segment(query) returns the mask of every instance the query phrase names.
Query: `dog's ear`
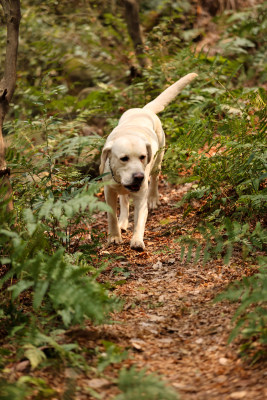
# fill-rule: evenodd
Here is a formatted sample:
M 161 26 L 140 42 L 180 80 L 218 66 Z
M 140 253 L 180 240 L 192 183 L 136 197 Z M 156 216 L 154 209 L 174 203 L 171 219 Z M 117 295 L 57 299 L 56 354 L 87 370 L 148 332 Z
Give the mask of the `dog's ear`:
M 112 143 L 111 142 L 104 146 L 104 147 L 102 151 L 101 157 L 101 161 L 99 169 L 100 175 L 102 175 L 104 171 L 106 161 L 111 151 L 112 145 Z
M 152 156 L 152 148 L 150 143 L 146 143 L 147 155 L 147 164 L 149 164 L 151 160 Z

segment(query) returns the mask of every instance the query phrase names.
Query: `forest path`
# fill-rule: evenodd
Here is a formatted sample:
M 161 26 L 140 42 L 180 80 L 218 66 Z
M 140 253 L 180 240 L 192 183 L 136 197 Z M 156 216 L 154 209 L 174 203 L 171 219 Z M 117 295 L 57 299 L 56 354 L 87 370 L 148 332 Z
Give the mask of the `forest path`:
M 193 211 L 183 218 L 181 210 L 174 207 L 187 189 L 187 185 L 174 186 L 162 181 L 160 188 L 162 204 L 157 210 L 149 214 L 145 234 L 146 251 L 139 253 L 131 250 L 129 246 L 131 231 L 123 235 L 124 243 L 119 246 L 102 247 L 99 257 L 115 255 L 115 260 L 101 276 L 101 280 L 115 283 L 115 293 L 124 300 L 123 310 L 113 315 L 116 324 L 97 327 L 98 336 L 115 343 L 129 352 L 129 358 L 116 366 L 108 367 L 105 372 L 112 375 L 121 367 L 135 365 L 139 368 L 145 368 L 150 372 L 158 373 L 178 391 L 182 400 L 231 399 L 262 400 L 267 397 L 266 368 L 263 364 L 250 365 L 238 356 L 238 344 L 226 345 L 231 328 L 231 320 L 236 306 L 226 302 L 214 303 L 214 299 L 231 281 L 241 278 L 249 268 L 241 259 L 234 258 L 227 267 L 220 261 L 212 261 L 206 264 L 180 263 L 180 245 L 175 239 L 197 223 L 197 211 Z M 110 388 L 99 388 L 103 399 L 112 398 L 113 392 Z M 106 230 L 106 219 L 98 219 L 98 229 Z

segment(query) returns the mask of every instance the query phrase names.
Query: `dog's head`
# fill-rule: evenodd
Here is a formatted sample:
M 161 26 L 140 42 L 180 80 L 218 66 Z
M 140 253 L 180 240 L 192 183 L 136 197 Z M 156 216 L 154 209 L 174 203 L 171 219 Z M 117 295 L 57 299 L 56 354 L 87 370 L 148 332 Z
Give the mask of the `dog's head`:
M 148 163 L 151 161 L 152 153 L 151 145 L 140 138 L 130 135 L 126 135 L 114 139 L 106 144 L 103 149 L 101 157 L 100 174 L 104 173 L 105 164 L 109 158 L 109 166 L 113 179 L 118 183 L 122 185 L 130 191 L 135 192 L 139 191 L 145 178 L 145 169 Z

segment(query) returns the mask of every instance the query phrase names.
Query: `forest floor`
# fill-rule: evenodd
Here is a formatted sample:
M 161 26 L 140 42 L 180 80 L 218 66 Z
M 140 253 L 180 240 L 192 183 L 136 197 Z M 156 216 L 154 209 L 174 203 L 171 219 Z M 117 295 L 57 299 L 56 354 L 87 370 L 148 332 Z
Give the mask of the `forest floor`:
M 88 373 L 62 364 L 57 371 L 53 364 L 41 370 L 29 371 L 30 375 L 44 379 L 55 391 L 56 395 L 51 399 L 112 399 L 119 392 L 115 381 L 121 368 L 134 365 L 139 369 L 158 374 L 180 394 L 181 400 L 231 399 L 262 400 L 267 398 L 267 363 L 259 362 L 254 364 L 240 357 L 238 352 L 240 343 L 226 344 L 232 328 L 231 320 L 237 305 L 226 302 L 214 302 L 214 298 L 232 281 L 253 273 L 251 264 L 246 262 L 236 253 L 227 267 L 219 260 L 210 261 L 206 265 L 180 262 L 180 245 L 176 239 L 199 222 L 197 208 L 183 218 L 183 211 L 174 206 L 188 189 L 188 184 L 178 186 L 172 185 L 162 180 L 160 184 L 161 206 L 149 214 L 145 234 L 145 252 L 136 252 L 130 249 L 129 245 L 132 223 L 128 232 L 123 235 L 124 242 L 120 245 L 108 247 L 103 236 L 103 242 L 96 257 L 96 266 L 102 259 L 108 259 L 108 266 L 100 276 L 100 281 L 107 283 L 124 302 L 122 310 L 111 315 L 115 323 L 96 326 L 89 324 L 69 330 L 65 338 L 66 342 L 78 342 L 83 349 L 89 368 Z M 128 350 L 128 357 L 123 361 L 111 364 L 105 368 L 103 372 L 96 372 L 100 354 L 105 352 L 104 341 L 113 343 L 123 350 Z M 101 213 L 94 224 L 94 228 L 106 233 L 107 226 L 105 213 Z M 29 365 L 21 362 L 12 368 L 17 378 L 26 372 Z M 74 397 L 66 397 L 69 384 L 76 393 Z
M 149 214 L 145 234 L 146 250 L 140 253 L 130 250 L 131 224 L 129 231 L 123 235 L 124 241 L 122 245 L 107 247 L 104 243 L 99 255 L 101 257 L 112 255 L 113 261 L 101 276 L 101 281 L 114 282 L 115 292 L 124 302 L 123 310 L 112 316 L 117 323 L 92 328 L 98 340 L 108 340 L 127 350 L 129 357 L 121 363 L 108 367 L 105 371 L 107 377 L 113 377 L 122 366 L 128 367 L 132 365 L 160 375 L 176 389 L 182 400 L 227 399 L 246 399 L 261 400 L 267 397 L 267 364 L 261 363 L 252 364 L 238 355 L 240 343 L 226 344 L 233 326 L 231 322 L 236 306 L 227 302 L 214 302 L 214 298 L 232 281 L 252 272 L 251 263 L 244 262 L 239 254 L 235 254 L 228 266 L 217 260 L 210 261 L 206 265 L 180 262 L 180 245 L 176 239 L 199 222 L 197 208 L 183 218 L 183 212 L 175 206 L 187 190 L 189 185 L 173 186 L 162 180 L 160 185 L 161 199 L 161 206 Z M 93 386 L 103 399 L 112 398 L 117 390 L 104 379 L 86 380 L 86 385 Z M 98 230 L 106 231 L 106 219 L 104 213 L 95 226 Z

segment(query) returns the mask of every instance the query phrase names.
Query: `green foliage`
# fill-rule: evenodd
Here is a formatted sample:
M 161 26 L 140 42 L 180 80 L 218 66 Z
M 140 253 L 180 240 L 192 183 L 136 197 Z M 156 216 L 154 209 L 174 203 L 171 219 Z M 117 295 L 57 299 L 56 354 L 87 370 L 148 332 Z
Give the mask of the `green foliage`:
M 42 366 L 49 365 L 49 363 L 58 363 L 67 362 L 71 365 L 78 368 L 87 369 L 87 362 L 81 354 L 82 350 L 78 344 L 66 341 L 66 329 L 53 329 L 51 322 L 45 321 L 46 315 L 39 315 L 38 318 L 31 316 L 31 320 L 28 329 L 23 331 L 23 337 L 21 334 L 19 338 L 22 347 L 20 351 L 20 355 L 29 360 L 31 367 L 31 371 Z M 41 326 L 40 321 L 43 322 L 43 326 Z M 38 325 L 40 325 L 40 329 L 38 329 Z
M 14 383 L 8 383 L 4 380 L 0 380 L 0 399 L 3 400 L 24 400 L 26 397 L 30 392 L 29 388 L 27 386 L 20 382 Z
M 226 218 L 219 226 L 209 223 L 204 224 L 206 225 L 200 225 L 188 235 L 184 235 L 177 240 L 181 243 L 181 260 L 183 260 L 186 255 L 186 262 L 193 261 L 195 264 L 201 260 L 205 264 L 211 257 L 215 258 L 222 257 L 225 264 L 229 263 L 235 249 L 242 252 L 243 257 L 247 258 L 249 254 L 254 254 L 259 250 L 264 250 L 267 243 L 267 235 L 266 230 L 262 228 L 261 224 L 258 222 L 252 231 L 248 223 L 240 223 L 237 221 L 233 221 L 229 218 Z M 199 238 L 195 240 L 194 235 Z
M 203 260 L 207 261 L 211 255 L 215 256 L 224 253 L 224 260 L 228 263 L 234 246 L 241 245 L 244 255 L 252 254 L 257 249 L 262 249 L 266 241 L 266 232 L 263 224 L 262 215 L 266 214 L 267 195 L 266 188 L 266 146 L 265 142 L 266 134 L 266 95 L 263 90 L 207 91 L 201 89 L 203 104 L 194 108 L 192 115 L 184 124 L 183 129 L 173 133 L 176 139 L 167 149 L 164 165 L 171 179 L 177 180 L 178 172 L 182 173 L 182 181 L 194 181 L 192 188 L 177 205 L 184 208 L 184 218 L 197 205 L 200 211 L 205 217 L 206 224 L 201 224 L 197 229 L 206 241 Z M 192 234 L 188 237 L 180 238 L 189 244 L 187 259 L 191 259 L 192 249 L 196 247 L 195 262 L 199 259 L 202 249 L 192 238 Z M 214 104 L 210 110 L 209 100 L 211 93 L 216 96 L 213 99 Z M 185 248 L 182 248 L 182 255 L 184 256 Z M 189 168 L 192 173 L 185 173 Z M 200 115 L 198 107 L 203 111 Z M 257 222 L 255 229 L 255 218 Z
M 51 255 L 51 247 L 48 243 L 48 237 L 52 236 L 53 240 L 57 239 L 50 230 L 49 223 L 52 219 L 58 220 L 60 226 L 68 226 L 68 218 L 72 218 L 77 213 L 89 207 L 91 211 L 100 206 L 105 207 L 104 203 L 97 202 L 92 193 L 84 192 L 80 195 L 64 203 L 58 201 L 55 203 L 51 200 L 46 201 L 40 209 L 38 214 L 34 215 L 30 209 L 24 210 L 24 216 L 26 228 L 21 234 L 4 228 L 0 232 L 0 244 L 5 256 L 1 264 L 8 263 L 12 266 L 2 280 L 2 284 L 16 275 L 18 281 L 7 289 L 12 293 L 12 301 L 16 300 L 24 290 L 32 289 L 32 304 L 34 309 L 38 310 L 47 295 L 55 312 L 62 317 L 63 322 L 67 326 L 74 323 L 80 323 L 87 317 L 99 323 L 105 318 L 107 312 L 116 304 L 116 300 L 108 295 L 101 285 L 96 282 L 94 276 L 87 275 L 91 268 L 82 260 L 76 265 L 74 257 L 66 257 L 64 248 L 59 248 Z
M 235 58 L 239 63 L 244 65 L 245 69 L 245 73 L 248 80 L 255 79 L 255 74 L 259 79 L 259 83 L 262 84 L 266 81 L 266 74 L 267 74 L 265 57 L 264 54 L 266 51 L 266 45 L 265 36 L 267 11 L 266 2 L 256 5 L 252 8 L 248 8 L 234 13 L 230 15 L 226 16 L 226 21 L 227 27 L 221 40 L 220 44 L 226 55 L 232 59 Z
M 37 397 L 35 394 L 35 400 L 42 399 L 49 399 L 55 395 L 55 391 L 47 385 L 45 381 L 41 378 L 37 378 L 30 376 L 23 376 L 18 379 L 18 381 L 11 384 L 9 384 L 3 381 L 0 381 L 0 400 L 23 400 L 32 394 L 38 392 Z
M 259 259 L 260 268 L 258 273 L 249 277 L 244 277 L 241 281 L 232 283 L 227 290 L 217 297 L 216 301 L 228 300 L 232 302 L 240 301 L 240 303 L 233 318 L 235 326 L 229 338 L 229 343 L 239 335 L 243 336 L 245 342 L 240 349 L 245 353 L 251 350 L 255 353 L 253 358 L 259 358 L 266 354 L 267 336 L 267 310 L 266 306 L 267 302 L 267 257 L 263 257 Z M 257 341 L 266 348 L 260 348 L 257 345 Z
M 222 258 L 225 263 L 229 263 L 232 256 L 237 252 L 241 253 L 244 259 L 250 260 L 266 249 L 266 230 L 263 216 L 266 215 L 267 193 L 266 183 L 267 173 L 266 133 L 267 123 L 266 92 L 257 86 L 266 81 L 266 71 L 264 38 L 266 27 L 266 3 L 253 8 L 230 14 L 217 18 L 217 22 L 223 26 L 223 33 L 219 45 L 221 49 L 220 55 L 212 55 L 201 52 L 190 56 L 184 46 L 181 52 L 168 60 L 164 65 L 165 78 L 174 80 L 174 74 L 183 75 L 184 72 L 195 70 L 196 63 L 199 76 L 190 89 L 190 93 L 185 91 L 181 94 L 179 105 L 174 103 L 163 112 L 164 127 L 169 139 L 169 143 L 163 162 L 164 170 L 172 182 L 193 182 L 192 188 L 177 205 L 183 213 L 184 218 L 197 207 L 201 223 L 187 234 L 179 238 L 181 245 L 181 259 L 187 262 L 206 262 L 212 258 Z M 243 289 L 246 294 L 242 298 L 243 307 L 235 320 L 236 325 L 231 338 L 240 333 L 245 337 L 247 343 L 242 350 L 247 350 L 254 337 L 261 337 L 261 345 L 266 345 L 266 310 L 262 307 L 265 295 L 260 291 L 266 283 L 266 271 L 261 270 L 260 274 L 255 277 L 245 278 L 240 285 L 234 285 L 231 289 L 231 296 L 239 298 Z M 159 71 L 155 74 L 160 82 Z M 248 306 L 253 303 L 253 312 Z M 182 71 L 185 64 L 187 71 Z
M 99 134 L 107 134 L 115 125 L 122 112 L 131 107 L 142 106 L 161 92 L 163 87 L 191 71 L 196 71 L 200 77 L 178 97 L 161 115 L 168 144 L 163 168 L 170 180 L 194 182 L 193 189 L 180 202 L 185 218 L 194 206 L 194 199 L 201 203 L 199 210 L 204 223 L 181 239 L 182 259 L 207 262 L 210 257 L 222 257 L 227 264 L 234 251 L 240 251 L 247 260 L 263 249 L 267 241 L 262 218 L 266 210 L 266 94 L 258 85 L 266 82 L 265 48 L 263 44 L 266 34 L 266 4 L 217 17 L 214 22 L 223 27 L 219 41 L 208 55 L 205 51 L 192 52 L 192 45 L 206 34 L 204 28 L 194 29 L 195 15 L 188 1 L 146 1 L 141 4 L 141 19 L 146 28 L 145 38 L 146 52 L 153 66 L 145 70 L 133 81 L 129 69 L 136 61 L 118 2 L 72 1 L 67 0 L 42 2 L 31 0 L 22 3 L 17 88 L 4 130 L 8 145 L 6 157 L 12 172 L 11 180 L 14 194 L 15 211 L 7 215 L 0 206 L 0 253 L 3 275 L 1 282 L 1 331 L 8 335 L 18 352 L 17 356 L 29 360 L 32 370 L 49 364 L 50 359 L 86 369 L 83 351 L 77 343 L 69 343 L 64 336 L 67 328 L 90 319 L 95 323 L 107 322 L 110 313 L 119 306 L 117 299 L 106 290 L 109 284 L 102 285 L 96 280 L 104 265 L 97 260 L 97 265 L 91 265 L 99 243 L 100 232 L 92 231 L 93 214 L 108 209 L 97 197 L 100 186 L 94 179 L 98 174 L 97 162 L 104 140 Z M 265 299 L 266 271 L 262 265 L 259 273 L 230 288 L 224 298 L 242 301 L 234 320 L 237 324 L 232 336 L 243 335 L 249 349 L 256 336 L 262 345 L 266 344 L 266 312 L 262 304 Z M 123 392 L 117 399 L 172 399 L 177 398 L 157 377 L 131 369 L 120 373 L 119 386 Z M 53 391 L 40 379 L 26 376 L 12 385 L 1 382 L 1 399 L 23 399 L 34 390 L 38 398 L 53 397 Z M 98 355 L 98 371 L 102 372 L 106 366 L 124 360 L 125 352 L 113 343 L 104 342 L 105 353 Z M 82 124 L 89 124 L 95 133 L 90 136 L 81 136 Z M 146 10 L 158 11 L 157 20 L 152 21 Z M 6 38 L 2 29 L 0 40 L 4 45 Z M 1 369 L 9 358 L 3 354 Z M 117 268 L 114 273 L 130 274 Z
M 129 44 L 127 30 L 119 12 L 111 12 L 110 8 L 94 7 L 94 1 L 86 2 L 48 2 L 42 3 L 31 1 L 22 4 L 22 16 L 20 28 L 20 50 L 18 56 L 18 69 L 19 75 L 14 112 L 17 117 L 22 114 L 32 116 L 41 111 L 41 105 L 38 100 L 41 86 L 45 87 L 45 93 L 49 96 L 55 87 L 61 88 L 58 94 L 58 100 L 65 101 L 65 94 L 69 91 L 73 94 L 78 94 L 83 88 L 96 86 L 100 82 L 110 83 L 114 78 L 121 75 L 122 63 L 117 63 L 118 52 L 114 49 L 120 45 L 120 52 L 127 57 Z M 4 31 L 0 36 L 0 40 L 4 42 Z M 77 100 L 73 98 L 72 103 L 76 104 Z
M 130 370 L 122 369 L 119 376 L 118 387 L 123 392 L 114 399 L 119 400 L 140 400 L 138 399 L 147 400 L 177 400 L 178 396 L 171 388 L 167 387 L 163 381 L 157 376 L 152 374 L 147 375 L 145 370 L 137 371 L 134 366 Z
M 106 341 L 103 341 L 103 343 L 105 350 L 106 351 L 99 355 L 98 360 L 98 370 L 99 372 L 103 372 L 104 370 L 108 365 L 121 362 L 127 358 L 128 358 L 128 352 L 124 350 L 117 345 L 111 342 Z

